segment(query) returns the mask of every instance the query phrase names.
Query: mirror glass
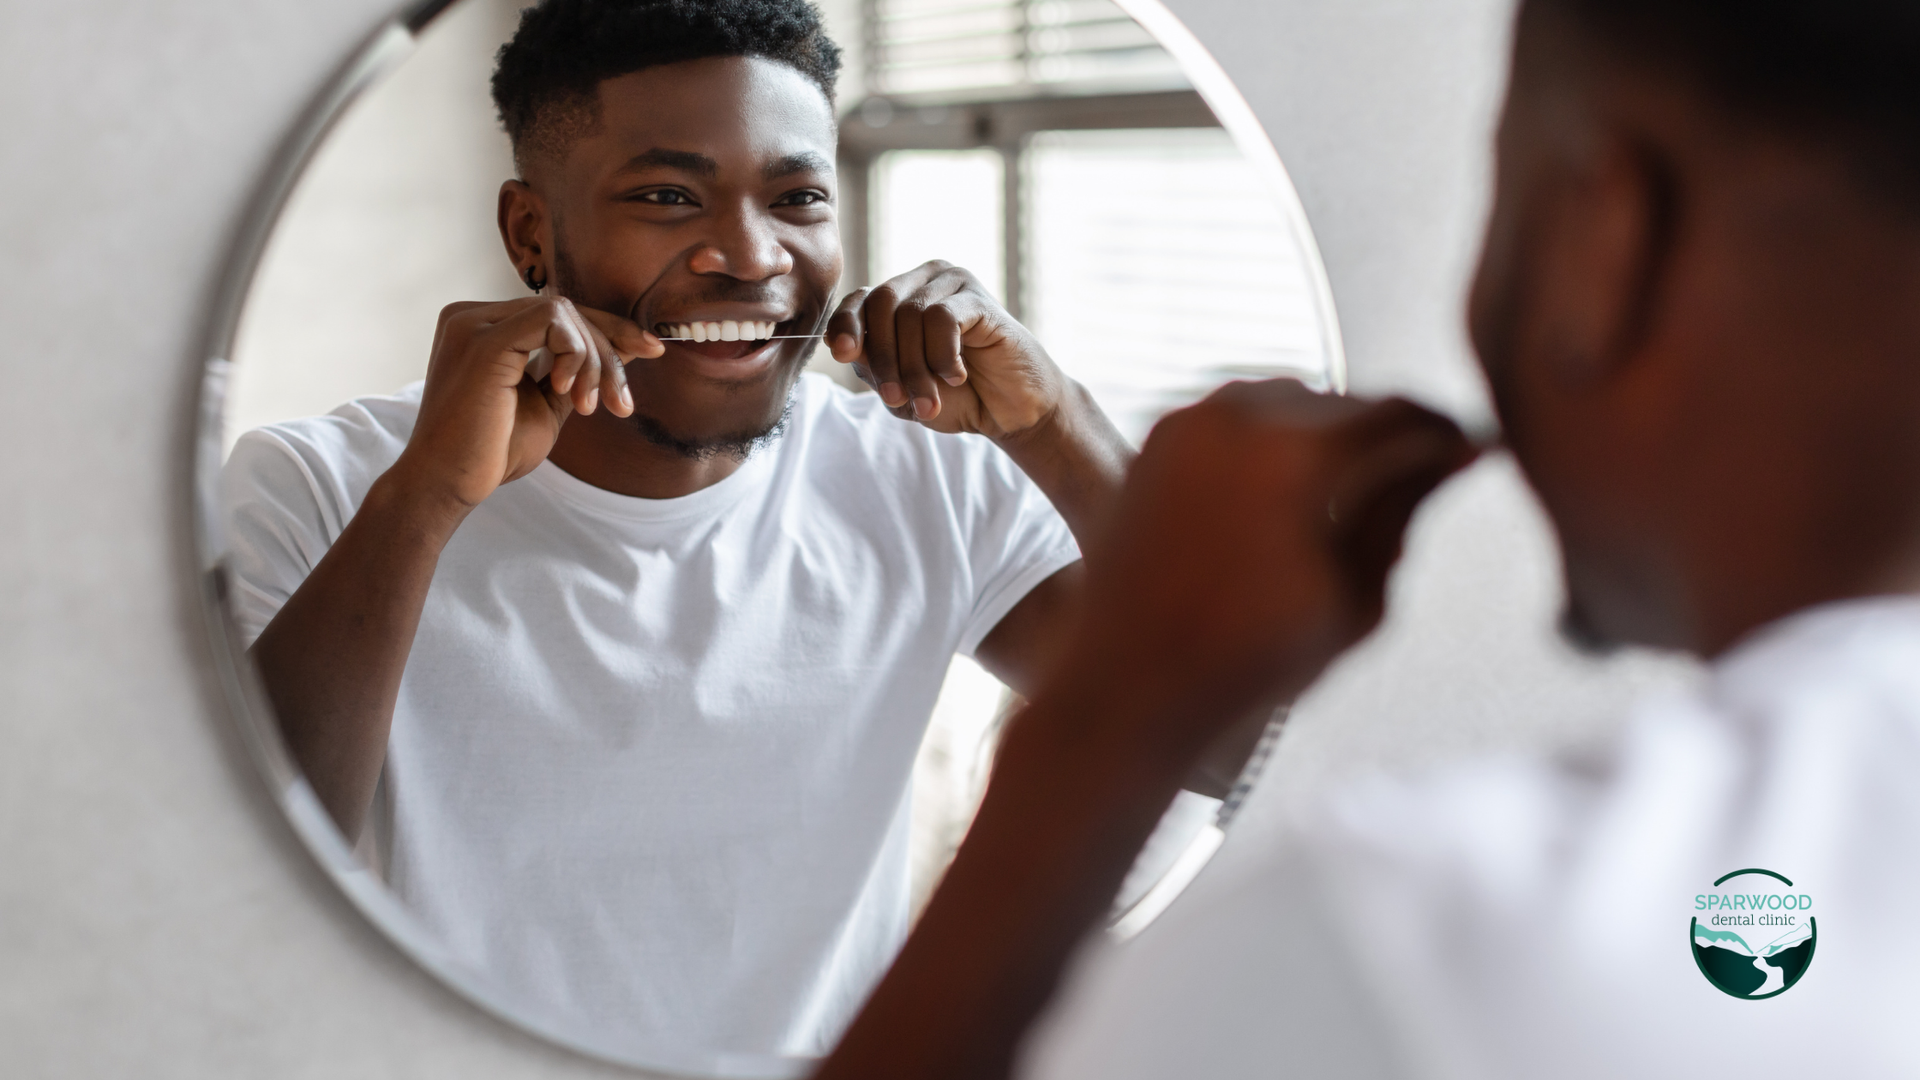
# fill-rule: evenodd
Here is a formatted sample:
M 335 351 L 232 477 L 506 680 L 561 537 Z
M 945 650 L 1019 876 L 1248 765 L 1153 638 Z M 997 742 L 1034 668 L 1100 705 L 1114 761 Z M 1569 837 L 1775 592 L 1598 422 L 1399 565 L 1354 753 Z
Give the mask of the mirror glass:
M 489 92 L 497 55 L 519 27 L 525 0 L 463 0 L 402 14 L 371 39 L 294 133 L 239 245 L 209 351 L 198 488 L 212 621 L 244 728 L 294 824 L 343 888 L 403 949 L 470 998 L 543 1035 L 610 1060 L 698 1076 L 797 1076 L 833 1043 L 910 928 L 966 831 L 1018 695 L 1069 601 L 1077 541 L 1034 475 L 992 440 L 890 415 L 866 381 L 872 363 L 840 364 L 816 336 L 840 299 L 939 259 L 971 271 L 962 292 L 1086 390 L 1121 438 L 1137 445 L 1157 417 L 1233 378 L 1285 375 L 1340 390 L 1343 364 L 1325 277 L 1286 173 L 1233 90 L 1158 4 L 1101 0 L 831 0 L 819 6 L 843 59 L 833 103 L 799 61 L 708 57 L 620 75 L 625 97 L 542 98 L 518 164 Z M 1178 799 L 1114 904 L 1114 933 L 1137 933 L 1209 857 L 1269 742 L 1259 721 Z M 572 341 L 622 356 L 641 420 L 566 412 L 548 393 Z M 646 358 L 595 315 L 623 273 L 637 280 L 625 312 L 662 337 L 703 337 L 690 320 L 746 323 L 723 344 L 673 341 Z M 764 425 L 702 442 L 683 432 L 755 405 L 725 365 L 761 364 Z M 1004 359 L 967 343 L 970 385 L 990 385 Z M 519 364 L 489 391 L 470 373 L 510 353 Z M 765 144 L 783 147 L 782 166 L 751 158 Z

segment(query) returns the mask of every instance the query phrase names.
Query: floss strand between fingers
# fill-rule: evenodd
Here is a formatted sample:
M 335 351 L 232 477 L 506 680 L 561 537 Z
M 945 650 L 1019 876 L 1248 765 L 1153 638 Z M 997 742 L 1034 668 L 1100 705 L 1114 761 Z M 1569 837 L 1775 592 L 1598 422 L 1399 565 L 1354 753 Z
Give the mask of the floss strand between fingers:
M 822 334 L 811 334 L 809 335 L 776 335 L 766 338 L 756 338 L 750 340 L 761 341 L 794 340 L 821 340 L 827 335 Z M 697 340 L 703 340 L 689 337 L 660 337 L 656 339 L 663 342 L 693 342 Z

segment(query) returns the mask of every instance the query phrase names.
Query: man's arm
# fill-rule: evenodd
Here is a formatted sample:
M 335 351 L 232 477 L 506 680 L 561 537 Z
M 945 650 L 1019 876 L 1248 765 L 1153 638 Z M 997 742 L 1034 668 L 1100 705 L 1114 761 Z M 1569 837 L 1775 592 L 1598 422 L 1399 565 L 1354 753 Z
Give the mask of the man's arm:
M 1240 718 L 1291 699 L 1379 621 L 1386 580 L 1417 502 L 1473 454 L 1453 424 L 1404 402 L 1368 403 L 1316 395 L 1291 382 L 1233 385 L 1156 428 L 1116 510 L 1102 560 L 1089 566 L 1086 602 L 1067 649 L 1004 744 L 980 812 L 943 882 L 894 965 L 818 1075 L 819 1080 L 978 1080 L 1008 1076 L 1019 1041 L 1053 992 L 1074 947 L 1104 913 L 1137 851 L 1208 744 Z
M 414 433 L 398 461 L 374 483 L 345 529 L 250 649 L 292 755 L 334 821 L 349 839 L 357 837 L 381 770 L 401 680 L 438 558 L 468 513 L 501 484 L 523 475 L 544 459 L 570 410 L 589 413 L 604 400 L 620 416 L 633 410 L 613 341 L 632 355 L 658 355 L 660 344 L 624 318 L 578 309 L 562 299 L 527 299 L 494 304 L 456 304 L 442 312 Z M 544 347 L 554 355 L 553 373 L 539 384 L 525 374 L 531 352 Z

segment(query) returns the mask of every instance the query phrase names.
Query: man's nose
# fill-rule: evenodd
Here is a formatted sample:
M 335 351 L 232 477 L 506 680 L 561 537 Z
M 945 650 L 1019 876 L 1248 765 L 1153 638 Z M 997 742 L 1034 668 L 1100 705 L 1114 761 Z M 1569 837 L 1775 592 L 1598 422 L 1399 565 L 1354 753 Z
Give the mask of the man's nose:
M 781 243 L 773 222 L 764 215 L 747 210 L 728 215 L 720 222 L 715 234 L 694 251 L 691 260 L 691 271 L 701 274 L 719 274 L 745 281 L 760 281 L 790 273 L 794 265 L 793 254 Z

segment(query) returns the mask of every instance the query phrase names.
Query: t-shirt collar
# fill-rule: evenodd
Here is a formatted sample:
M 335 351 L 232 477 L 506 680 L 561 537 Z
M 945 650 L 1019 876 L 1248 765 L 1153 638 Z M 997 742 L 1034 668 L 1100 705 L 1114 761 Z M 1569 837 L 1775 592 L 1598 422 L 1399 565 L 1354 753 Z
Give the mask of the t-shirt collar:
M 598 516 L 630 522 L 657 523 L 679 522 L 718 515 L 767 482 L 788 433 L 768 445 L 758 447 L 738 470 L 716 483 L 684 496 L 666 499 L 652 499 L 627 496 L 603 489 L 577 478 L 547 459 L 519 482 L 533 484 L 565 502 Z

